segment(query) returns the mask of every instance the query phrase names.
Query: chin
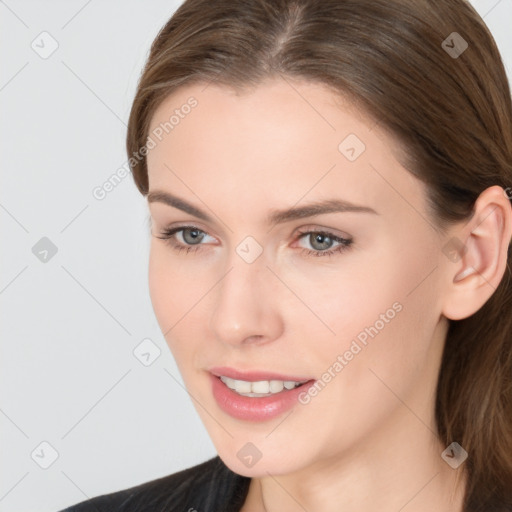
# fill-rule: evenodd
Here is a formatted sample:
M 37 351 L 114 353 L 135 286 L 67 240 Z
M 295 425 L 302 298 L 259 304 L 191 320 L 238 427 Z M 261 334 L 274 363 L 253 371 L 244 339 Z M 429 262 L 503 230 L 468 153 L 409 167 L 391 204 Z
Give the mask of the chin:
M 292 461 L 283 459 L 276 451 L 271 451 L 267 458 L 263 454 L 255 462 L 247 461 L 247 465 L 243 460 L 243 451 L 239 459 L 238 453 L 241 451 L 239 449 L 235 452 L 231 451 L 228 453 L 222 451 L 218 451 L 219 456 L 226 466 L 233 472 L 246 477 L 254 478 L 265 477 L 269 475 L 279 475 L 291 473 L 299 469 L 299 464 L 297 460 Z

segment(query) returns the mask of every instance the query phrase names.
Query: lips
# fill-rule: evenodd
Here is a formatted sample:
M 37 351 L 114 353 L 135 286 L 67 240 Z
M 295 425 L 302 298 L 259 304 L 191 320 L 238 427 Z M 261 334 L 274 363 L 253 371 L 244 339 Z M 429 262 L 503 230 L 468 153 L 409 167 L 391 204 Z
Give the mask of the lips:
M 218 376 L 215 375 L 211 372 L 221 370 L 222 374 L 227 370 L 217 368 L 211 370 L 209 374 L 212 396 L 221 410 L 233 418 L 251 422 L 256 422 L 267 421 L 277 417 L 288 411 L 299 403 L 299 398 L 302 393 L 307 393 L 309 388 L 314 385 L 315 380 L 311 380 L 300 386 L 290 390 L 284 389 L 283 391 L 263 397 L 254 397 L 244 396 L 234 391 L 225 385 Z M 262 376 L 266 377 L 262 380 L 276 376 L 287 379 L 293 376 L 282 375 L 268 372 L 235 372 L 236 375 L 241 375 L 245 377 L 256 375 L 260 378 Z
M 276 380 L 283 381 L 290 381 L 301 382 L 311 380 L 315 378 L 310 376 L 289 375 L 266 371 L 254 370 L 248 371 L 238 370 L 228 367 L 211 367 L 208 371 L 212 374 L 218 377 L 223 376 L 231 378 L 236 380 L 240 380 L 252 382 Z

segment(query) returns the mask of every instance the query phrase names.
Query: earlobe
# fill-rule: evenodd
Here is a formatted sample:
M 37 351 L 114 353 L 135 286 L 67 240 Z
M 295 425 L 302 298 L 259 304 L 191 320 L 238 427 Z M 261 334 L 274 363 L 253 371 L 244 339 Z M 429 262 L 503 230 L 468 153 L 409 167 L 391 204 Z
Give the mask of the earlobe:
M 493 294 L 503 277 L 507 264 L 508 248 L 511 241 L 512 231 L 512 209 L 508 198 L 501 187 L 493 186 L 482 192 L 475 203 L 473 216 L 467 224 L 457 229 L 455 238 L 464 242 L 460 244 L 463 249 L 460 259 L 455 267 L 453 261 L 445 261 L 449 282 L 442 313 L 448 318 L 454 320 L 464 319 L 478 311 Z

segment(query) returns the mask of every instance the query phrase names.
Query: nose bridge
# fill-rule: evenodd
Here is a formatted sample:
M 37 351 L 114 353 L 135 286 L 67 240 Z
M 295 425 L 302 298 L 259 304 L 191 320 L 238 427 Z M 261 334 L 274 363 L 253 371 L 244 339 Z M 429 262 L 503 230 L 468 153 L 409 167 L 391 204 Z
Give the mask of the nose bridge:
M 279 337 L 282 327 L 282 319 L 278 304 L 277 297 L 273 290 L 275 290 L 274 276 L 266 267 L 266 262 L 262 254 L 250 263 L 241 256 L 234 250 L 227 264 L 228 270 L 218 285 L 214 300 L 214 306 L 210 321 L 210 326 L 219 341 L 236 345 L 254 341 L 263 343 Z

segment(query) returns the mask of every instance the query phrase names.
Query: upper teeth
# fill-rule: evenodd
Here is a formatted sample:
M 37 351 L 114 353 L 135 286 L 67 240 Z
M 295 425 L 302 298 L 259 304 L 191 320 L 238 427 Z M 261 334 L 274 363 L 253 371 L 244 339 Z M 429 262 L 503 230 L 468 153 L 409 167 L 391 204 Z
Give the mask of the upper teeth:
M 249 381 L 237 380 L 224 376 L 220 376 L 220 378 L 226 385 L 226 386 L 240 394 L 254 397 L 257 396 L 266 396 L 266 395 L 280 392 L 285 388 L 289 390 L 294 388 L 307 381 L 298 382 L 292 381 L 284 381 L 276 380 L 251 382 Z

